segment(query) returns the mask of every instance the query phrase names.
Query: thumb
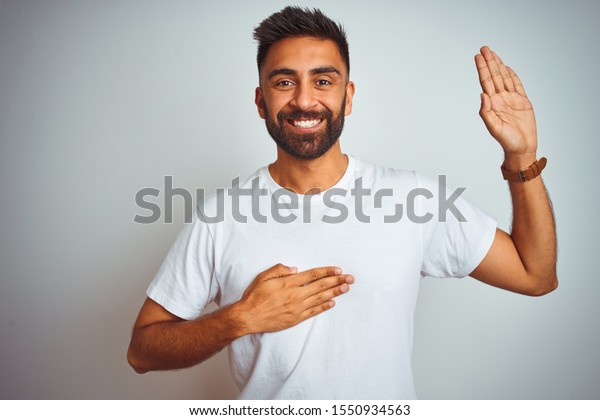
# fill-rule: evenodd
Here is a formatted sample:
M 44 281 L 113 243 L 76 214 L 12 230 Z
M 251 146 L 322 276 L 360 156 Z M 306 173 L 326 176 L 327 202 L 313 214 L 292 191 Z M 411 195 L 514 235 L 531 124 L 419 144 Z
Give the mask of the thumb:
M 280 263 L 275 265 L 260 273 L 258 277 L 265 279 L 277 278 L 287 276 L 298 272 L 298 267 L 288 266 Z
M 501 122 L 497 115 L 492 111 L 492 106 L 490 97 L 485 93 L 481 93 L 480 97 L 481 99 L 481 104 L 479 114 L 483 121 L 490 134 L 495 137 L 495 134 L 498 130 Z
M 491 101 L 488 95 L 482 92 L 480 96 L 481 103 L 479 113 L 482 118 L 483 118 L 484 114 L 490 112 L 491 110 Z

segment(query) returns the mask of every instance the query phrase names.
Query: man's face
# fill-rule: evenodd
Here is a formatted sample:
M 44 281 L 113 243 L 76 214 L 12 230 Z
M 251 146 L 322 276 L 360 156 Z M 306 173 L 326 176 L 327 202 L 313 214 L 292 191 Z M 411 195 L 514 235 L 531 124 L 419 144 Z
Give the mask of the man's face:
M 268 132 L 283 151 L 294 157 L 301 159 L 314 159 L 323 155 L 335 144 L 342 132 L 345 116 L 351 113 L 354 84 L 349 82 L 346 67 L 336 44 L 330 40 L 324 40 L 308 37 L 296 37 L 285 39 L 276 43 L 270 48 L 260 73 L 260 87 L 256 89 L 255 101 L 261 118 L 265 119 Z

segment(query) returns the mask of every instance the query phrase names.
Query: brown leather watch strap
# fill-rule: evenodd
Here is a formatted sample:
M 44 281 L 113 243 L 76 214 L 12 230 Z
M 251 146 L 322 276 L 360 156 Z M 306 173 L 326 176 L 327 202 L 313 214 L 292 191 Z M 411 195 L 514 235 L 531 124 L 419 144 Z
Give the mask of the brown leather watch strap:
M 504 163 L 501 167 L 502 174 L 504 179 L 509 181 L 516 182 L 524 182 L 529 181 L 539 176 L 546 165 L 547 161 L 546 157 L 542 157 L 531 165 L 526 168 L 522 169 L 518 171 L 509 171 L 504 167 Z

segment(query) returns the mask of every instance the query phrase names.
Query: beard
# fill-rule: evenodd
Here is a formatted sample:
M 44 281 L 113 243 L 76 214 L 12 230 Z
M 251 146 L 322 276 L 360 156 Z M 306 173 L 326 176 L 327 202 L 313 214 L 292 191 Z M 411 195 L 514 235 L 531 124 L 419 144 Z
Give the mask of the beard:
M 343 130 L 345 115 L 345 107 L 346 97 L 344 96 L 338 115 L 334 117 L 332 112 L 328 109 L 321 111 L 314 111 L 304 112 L 299 110 L 295 110 L 288 112 L 280 111 L 277 115 L 277 120 L 272 119 L 264 100 L 262 102 L 266 117 L 265 119 L 267 130 L 272 138 L 281 149 L 290 155 L 296 158 L 306 160 L 311 160 L 322 156 L 334 145 L 339 138 Z M 322 119 L 325 123 L 325 130 L 321 130 L 313 133 L 299 133 L 293 132 L 286 126 L 288 120 L 296 120 L 299 119 L 311 120 Z

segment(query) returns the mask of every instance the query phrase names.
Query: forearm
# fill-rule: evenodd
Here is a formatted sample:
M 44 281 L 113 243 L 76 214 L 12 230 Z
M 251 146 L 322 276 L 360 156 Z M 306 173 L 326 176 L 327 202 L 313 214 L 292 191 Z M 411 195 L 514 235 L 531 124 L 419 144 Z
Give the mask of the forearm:
M 246 334 L 244 327 L 241 323 L 233 305 L 194 320 L 186 321 L 164 321 L 134 329 L 128 353 L 128 360 L 132 367 L 139 373 L 144 373 L 149 371 L 179 369 L 193 366 L 202 362 L 213 356 L 234 340 Z
M 534 179 L 526 182 L 508 182 L 512 199 L 513 213 L 511 236 L 521 259 L 525 270 L 530 279 L 536 283 L 543 290 L 552 290 L 557 287 L 556 264 L 557 252 L 555 223 L 550 201 L 541 177 L 540 175 Z M 527 155 L 505 156 L 505 169 L 515 171 L 531 165 L 536 159 L 534 154 Z

